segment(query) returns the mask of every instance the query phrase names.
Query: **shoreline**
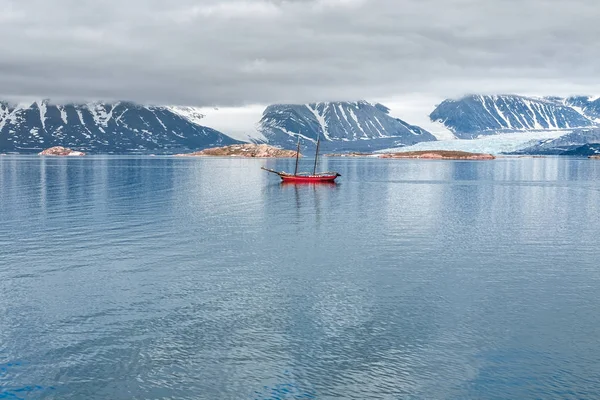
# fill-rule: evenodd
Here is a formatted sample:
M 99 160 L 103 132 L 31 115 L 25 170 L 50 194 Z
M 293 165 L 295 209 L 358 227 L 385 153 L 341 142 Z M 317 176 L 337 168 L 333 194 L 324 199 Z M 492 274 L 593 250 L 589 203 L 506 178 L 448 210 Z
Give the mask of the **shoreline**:
M 134 153 L 88 153 L 84 156 L 60 156 L 46 155 L 42 156 L 37 153 L 28 152 L 26 153 L 17 153 L 11 152 L 9 153 L 0 153 L 0 157 L 34 157 L 38 158 L 42 157 L 51 158 L 73 158 L 78 159 L 82 158 L 105 157 L 139 157 L 166 158 L 193 159 L 193 158 L 212 159 L 290 159 L 290 157 L 277 157 L 275 156 L 261 157 L 238 156 L 234 155 L 212 156 L 190 156 L 174 154 L 156 154 L 152 153 L 148 154 Z M 584 159 L 589 160 L 600 159 L 600 157 L 583 155 L 509 155 L 500 154 L 494 155 L 495 159 L 521 159 L 546 158 Z M 433 160 L 429 158 L 403 157 L 382 157 L 378 154 L 357 156 L 351 156 L 335 154 L 324 154 L 319 157 L 332 158 L 338 158 L 387 159 L 403 159 L 426 160 Z M 314 157 L 300 155 L 301 158 L 310 159 Z M 442 160 L 453 160 L 453 158 L 438 158 Z M 464 159 L 456 158 L 455 160 L 466 160 Z

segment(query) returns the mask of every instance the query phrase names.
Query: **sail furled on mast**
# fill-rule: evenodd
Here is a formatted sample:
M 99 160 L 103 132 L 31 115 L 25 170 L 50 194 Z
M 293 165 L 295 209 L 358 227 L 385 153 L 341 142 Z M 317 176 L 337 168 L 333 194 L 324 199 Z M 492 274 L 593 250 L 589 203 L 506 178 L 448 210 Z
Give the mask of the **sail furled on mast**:
M 300 148 L 300 135 L 298 135 L 297 146 L 296 162 L 295 165 L 294 175 L 297 175 L 298 171 L 299 156 Z
M 320 141 L 320 131 L 319 131 L 316 145 L 315 162 L 314 161 L 313 175 L 316 174 L 316 170 L 317 166 L 319 149 Z

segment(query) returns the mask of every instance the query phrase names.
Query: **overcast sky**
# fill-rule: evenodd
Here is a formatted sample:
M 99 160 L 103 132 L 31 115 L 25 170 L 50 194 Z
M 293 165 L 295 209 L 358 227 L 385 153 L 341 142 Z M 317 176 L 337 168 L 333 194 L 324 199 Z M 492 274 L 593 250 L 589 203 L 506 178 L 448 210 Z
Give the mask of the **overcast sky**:
M 0 0 L 0 97 L 14 99 L 41 97 L 59 100 L 126 99 L 145 103 L 232 106 L 267 103 L 366 99 L 395 101 L 399 99 L 456 97 L 468 93 L 572 94 L 600 92 L 600 5 L 596 0 L 170 0 Z

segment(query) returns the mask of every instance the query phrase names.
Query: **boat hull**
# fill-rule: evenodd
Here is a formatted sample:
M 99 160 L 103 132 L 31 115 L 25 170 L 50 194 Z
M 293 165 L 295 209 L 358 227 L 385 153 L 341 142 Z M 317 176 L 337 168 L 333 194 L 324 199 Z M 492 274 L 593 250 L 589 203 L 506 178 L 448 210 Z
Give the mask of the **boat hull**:
M 309 175 L 305 176 L 299 175 L 280 175 L 282 182 L 291 183 L 318 183 L 322 182 L 324 183 L 329 182 L 333 182 L 340 175 L 336 174 L 330 175 Z

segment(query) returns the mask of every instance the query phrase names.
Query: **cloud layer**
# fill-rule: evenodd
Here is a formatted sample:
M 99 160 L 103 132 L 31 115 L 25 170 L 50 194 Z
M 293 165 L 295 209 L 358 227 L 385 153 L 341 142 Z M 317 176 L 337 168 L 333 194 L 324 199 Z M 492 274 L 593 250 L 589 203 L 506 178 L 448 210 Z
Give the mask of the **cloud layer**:
M 0 0 L 0 97 L 15 99 L 41 97 L 63 100 L 105 99 L 127 99 L 146 103 L 233 106 L 282 102 L 396 98 L 419 95 L 439 98 L 457 96 L 467 93 L 516 92 L 528 94 L 600 93 L 600 55 L 596 41 L 600 33 L 600 8 L 595 0 L 345 0 L 106 0 L 100 2 L 73 0 Z

